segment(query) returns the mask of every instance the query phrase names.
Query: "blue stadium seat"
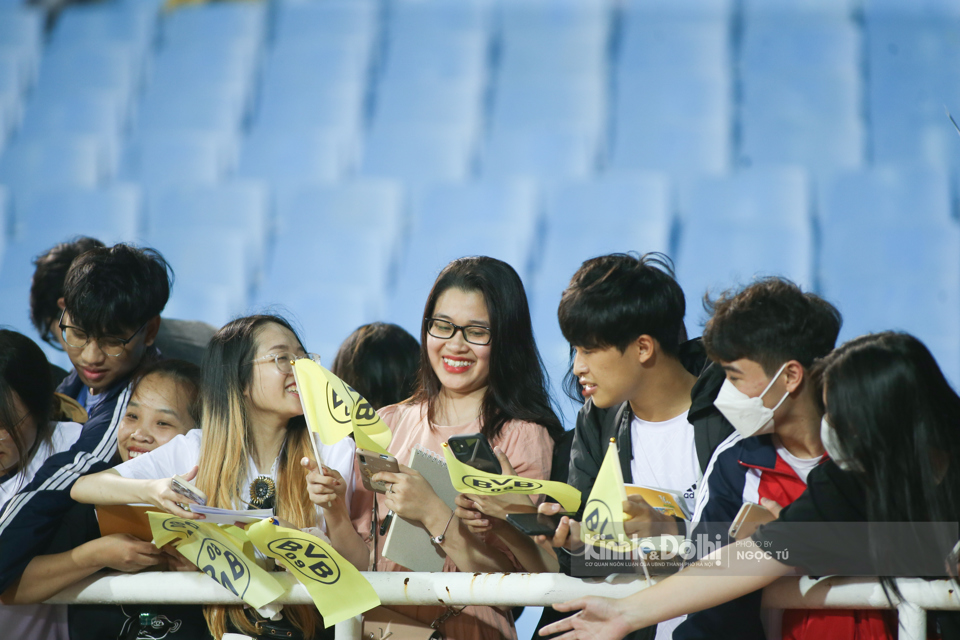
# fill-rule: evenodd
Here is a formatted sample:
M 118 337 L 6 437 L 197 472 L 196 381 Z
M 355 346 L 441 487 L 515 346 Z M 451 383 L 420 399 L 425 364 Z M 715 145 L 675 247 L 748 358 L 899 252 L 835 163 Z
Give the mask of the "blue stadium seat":
M 294 132 L 298 130 L 323 129 L 338 129 L 348 136 L 353 136 L 363 127 L 364 119 L 365 81 L 354 79 L 313 85 L 304 84 L 286 91 L 271 87 L 268 79 L 262 95 L 258 113 L 255 119 L 255 126 L 262 131 L 283 131 Z
M 865 163 L 867 136 L 865 123 L 860 119 L 837 119 L 824 122 L 798 120 L 786 121 L 774 117 L 767 118 L 744 119 L 742 123 L 741 140 L 738 160 L 742 165 L 751 166 L 770 164 L 797 164 L 809 167 L 816 176 L 828 176 L 836 171 L 862 168 Z
M 128 45 L 92 43 L 53 49 L 44 57 L 34 96 L 58 100 L 88 90 L 99 90 L 113 92 L 127 101 L 139 86 L 142 71 L 139 58 Z
M 230 133 L 240 131 L 245 115 L 243 102 L 239 100 L 230 86 L 220 86 L 214 85 L 175 93 L 166 92 L 149 94 L 141 103 L 137 120 L 137 128 L 143 132 L 158 132 L 181 129 Z
M 593 136 L 573 130 L 559 129 L 538 129 L 494 134 L 483 149 L 481 164 L 481 174 L 486 178 L 508 178 L 512 176 L 524 176 L 548 180 L 586 178 L 595 173 L 598 159 L 598 140 Z
M 932 19 L 936 20 L 960 18 L 960 6 L 950 0 L 918 0 L 914 2 L 901 2 L 897 0 L 863 0 L 863 14 L 868 19 L 918 19 Z
M 0 157 L 0 182 L 16 190 L 40 186 L 62 186 L 97 187 L 105 177 L 107 171 L 103 147 L 95 137 L 84 135 L 64 135 L 49 139 L 26 141 L 11 144 Z
M 367 180 L 326 187 L 308 187 L 280 191 L 277 205 L 277 232 L 270 270 L 257 298 L 259 306 L 281 304 L 292 309 L 313 340 L 322 340 L 327 344 L 344 337 L 358 325 L 382 317 L 384 300 L 391 285 L 404 225 L 404 199 L 400 183 L 378 180 Z
M 702 173 L 724 173 L 731 167 L 732 145 L 731 121 L 722 117 L 713 117 L 683 123 L 674 128 L 666 128 L 657 122 L 640 122 L 620 121 L 616 125 L 607 167 L 611 172 L 644 170 L 665 171 L 676 177 Z
M 830 20 L 803 20 L 794 15 L 792 21 L 779 13 L 771 19 L 758 19 L 748 22 L 744 35 L 740 61 L 744 71 L 750 73 L 765 72 L 774 76 L 785 69 L 818 70 L 839 70 L 846 74 L 859 71 L 862 42 L 861 32 L 851 20 L 842 17 Z M 830 6 L 839 6 L 846 3 L 830 1 Z
M 343 137 L 342 131 L 304 131 L 299 133 L 258 134 L 251 136 L 243 141 L 237 174 L 242 177 L 262 179 L 278 187 L 285 187 L 338 181 L 352 169 L 352 150 Z
M 255 282 L 262 275 L 265 265 L 267 251 L 272 235 L 272 223 L 270 194 L 266 185 L 256 181 L 237 181 L 215 186 L 171 186 L 152 190 L 148 195 L 147 212 L 147 229 L 152 236 L 165 228 L 176 230 L 183 235 L 203 235 L 198 231 L 205 229 L 216 233 L 221 229 L 240 232 L 247 240 L 247 256 L 252 278 Z
M 95 5 L 68 5 L 59 15 L 54 29 L 51 35 L 51 45 L 59 47 L 93 43 L 114 42 L 132 44 L 136 50 L 145 52 L 154 42 L 159 14 L 156 7 L 145 2 L 124 4 L 112 3 L 103 3 Z
M 360 174 L 367 176 L 399 178 L 414 185 L 435 181 L 457 181 L 469 178 L 473 170 L 475 147 L 474 131 L 470 128 L 420 126 L 396 128 L 375 128 L 369 134 L 365 142 Z
M 637 71 L 621 65 L 618 74 L 618 80 L 614 92 L 614 111 L 616 122 L 622 122 L 627 126 L 636 123 L 668 124 L 675 126 L 681 123 L 715 119 L 731 120 L 733 113 L 733 88 L 730 73 L 706 73 L 695 68 L 679 73 L 674 69 Z
M 15 213 L 14 236 L 18 241 L 30 244 L 39 252 L 76 235 L 89 235 L 109 244 L 120 242 L 140 242 L 143 237 L 143 200 L 140 188 L 136 185 L 119 183 L 96 189 L 73 187 L 50 188 L 42 186 L 19 193 L 15 200 Z
M 352 37 L 364 43 L 369 48 L 375 40 L 379 29 L 378 4 L 370 0 L 333 0 L 322 2 L 313 2 L 298 0 L 285 0 L 277 4 L 275 28 L 275 37 L 277 41 L 314 41 L 331 37 Z
M 735 1 L 731 0 L 626 0 L 623 9 L 624 15 L 628 20 L 643 22 L 653 21 L 700 22 L 725 21 L 729 20 L 733 12 Z
M 607 0 L 512 0 L 498 5 L 501 28 L 507 39 L 520 38 L 546 32 L 562 32 L 586 34 L 606 40 L 611 27 L 612 11 L 612 3 Z
M 502 81 L 517 78 L 521 82 L 529 76 L 540 77 L 551 74 L 562 78 L 570 76 L 585 76 L 592 77 L 605 74 L 608 61 L 609 48 L 606 39 L 597 37 L 591 33 L 585 35 L 578 33 L 570 34 L 562 33 L 558 34 L 532 35 L 524 33 L 517 35 L 516 39 L 504 41 L 501 46 L 499 73 Z
M 229 2 L 225 3 L 206 3 L 196 6 L 179 8 L 166 16 L 162 23 L 162 37 L 164 45 L 168 47 L 176 47 L 180 45 L 200 43 L 221 43 L 243 41 L 255 43 L 262 41 L 265 37 L 267 7 L 264 3 L 242 2 Z
M 332 38 L 318 41 L 277 42 L 267 56 L 262 91 L 266 93 L 278 91 L 288 93 L 296 90 L 302 86 L 317 87 L 333 82 L 364 82 L 371 65 L 370 48 L 350 38 Z
M 484 85 L 476 78 L 442 80 L 395 81 L 382 84 L 377 94 L 374 116 L 375 125 L 396 128 L 408 125 L 431 125 L 461 128 L 474 128 L 479 132 L 483 111 Z
M 390 3 L 389 28 L 395 34 L 410 34 L 414 39 L 422 35 L 432 35 L 443 33 L 461 35 L 467 33 L 486 33 L 491 29 L 493 16 L 492 0 L 395 0 Z
M 868 332 L 894 329 L 908 331 L 927 343 L 945 372 L 956 386 L 960 381 L 960 250 L 960 230 L 955 220 L 943 222 L 924 221 L 880 222 L 867 226 L 841 221 L 826 220 L 823 224 L 820 276 L 822 295 L 837 303 L 845 318 L 841 339 L 846 340 Z
M 728 177 L 704 177 L 681 185 L 680 194 L 681 231 L 676 256 L 678 281 L 684 289 L 691 314 L 700 307 L 699 301 L 706 292 L 715 295 L 724 290 L 746 284 L 758 276 L 777 275 L 787 277 L 809 291 L 815 290 L 816 279 L 810 186 L 806 172 L 797 167 L 751 169 Z
M 403 31 L 391 34 L 384 72 L 388 78 L 404 81 L 430 79 L 473 79 L 482 80 L 485 76 L 490 54 L 488 33 L 482 32 L 425 34 L 415 30 L 412 34 Z
M 203 233 L 183 234 L 179 228 L 164 227 L 151 231 L 147 239 L 149 245 L 161 252 L 173 268 L 177 280 L 171 296 L 171 302 L 181 300 L 196 304 L 209 296 L 216 307 L 226 311 L 231 315 L 243 313 L 247 308 L 253 285 L 251 278 L 253 271 L 250 258 L 250 242 L 245 232 L 234 229 L 218 228 L 215 234 L 211 229 L 205 229 Z M 172 317 L 184 317 L 193 318 L 200 314 L 189 313 L 189 306 L 180 305 L 188 310 L 188 316 L 181 313 Z
M 35 77 L 42 52 L 43 42 L 43 15 L 40 11 L 26 8 L 22 3 L 16 7 L 0 7 L 0 47 L 10 50 L 14 50 L 25 59 L 31 77 Z
M 932 169 L 876 167 L 867 171 L 843 173 L 819 184 L 818 193 L 819 204 L 818 209 L 820 221 L 824 224 L 837 224 L 870 228 L 877 225 L 921 223 L 938 225 L 947 223 L 953 219 L 951 188 L 949 177 L 945 172 Z
M 397 287 L 391 299 L 387 319 L 399 324 L 415 335 L 420 335 L 420 318 L 427 295 L 439 271 L 454 259 L 470 255 L 487 255 L 509 262 L 526 281 L 536 260 L 538 230 L 542 216 L 537 190 L 532 181 L 512 180 L 454 185 L 436 185 L 425 190 L 414 204 L 410 236 L 397 279 Z
M 659 20 L 642 13 L 634 15 L 628 13 L 625 17 L 622 34 L 618 50 L 619 74 L 626 75 L 647 72 L 683 72 L 698 71 L 705 76 L 729 75 L 731 60 L 731 38 L 729 26 L 724 19 L 706 20 Z M 674 73 L 674 78 L 680 80 L 683 76 L 679 73 Z
M 747 20 L 766 19 L 790 20 L 794 21 L 807 19 L 824 20 L 846 20 L 852 17 L 861 4 L 860 0 L 745 0 L 743 7 L 744 16 Z
M 127 158 L 121 168 L 121 175 L 126 178 L 141 181 L 145 186 L 154 187 L 169 185 L 214 185 L 222 181 L 232 169 L 232 162 L 235 157 L 235 139 L 214 133 L 190 131 L 175 131 L 153 134 L 143 134 L 129 144 Z
M 628 175 L 606 176 L 590 181 L 572 181 L 560 184 L 548 190 L 546 196 L 546 231 L 543 248 L 543 257 L 538 266 L 531 293 L 535 310 L 546 306 L 544 314 L 550 323 L 556 324 L 556 308 L 563 290 L 576 270 L 585 259 L 616 252 L 633 252 L 644 253 L 654 251 L 672 255 L 672 237 L 675 220 L 672 189 L 666 175 L 657 173 L 638 173 Z M 553 338 L 557 338 L 560 327 L 552 327 Z
M 501 76 L 491 114 L 491 125 L 493 129 L 508 131 L 526 128 L 547 127 L 568 127 L 581 131 L 598 135 L 606 126 L 607 104 L 606 78 L 591 76 L 577 77 L 547 77 L 532 75 L 528 77 L 511 79 L 507 85 Z

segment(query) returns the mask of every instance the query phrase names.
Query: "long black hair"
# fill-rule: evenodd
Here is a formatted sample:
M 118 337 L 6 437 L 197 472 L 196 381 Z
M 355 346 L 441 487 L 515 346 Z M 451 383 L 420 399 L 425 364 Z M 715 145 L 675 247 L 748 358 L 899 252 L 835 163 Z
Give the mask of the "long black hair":
M 547 375 L 534 339 L 527 298 L 520 277 L 509 264 L 493 258 L 481 256 L 456 259 L 444 268 L 435 282 L 426 302 L 421 329 L 419 389 L 411 401 L 427 403 L 429 422 L 434 423 L 436 404 L 441 388 L 440 382 L 430 363 L 427 348 L 427 319 L 432 317 L 439 297 L 448 289 L 455 288 L 468 292 L 479 292 L 483 297 L 490 317 L 491 331 L 490 374 L 481 410 L 481 432 L 491 441 L 498 436 L 506 422 L 513 420 L 527 421 L 544 426 L 555 442 L 565 432 L 551 405 L 546 383 Z
M 10 469 L 3 470 L 3 474 L 15 473 L 28 465 L 41 443 L 50 439 L 53 427 L 50 421 L 53 409 L 55 387 L 49 364 L 42 350 L 33 340 L 15 331 L 0 328 L 0 426 L 7 431 L 19 454 L 19 462 Z M 27 447 L 20 427 L 26 416 L 19 413 L 14 404 L 17 396 L 36 426 L 36 436 L 31 446 Z
M 388 323 L 375 322 L 359 327 L 341 344 L 330 370 L 352 387 L 375 409 L 398 403 L 410 397 L 416 388 L 420 359 L 420 348 L 416 339 L 400 326 Z
M 922 342 L 907 333 L 886 332 L 859 337 L 846 343 L 817 363 L 814 377 L 819 379 L 825 391 L 827 420 L 834 430 L 843 457 L 852 461 L 852 472 L 861 475 L 867 494 L 866 509 L 869 522 L 955 522 L 960 508 L 960 398 L 947 381 L 934 358 Z M 877 565 L 881 556 L 887 564 L 897 556 L 897 550 L 886 549 L 871 539 L 871 552 Z M 918 544 L 949 549 L 957 541 L 920 539 Z M 892 580 L 884 579 L 884 587 L 898 593 Z

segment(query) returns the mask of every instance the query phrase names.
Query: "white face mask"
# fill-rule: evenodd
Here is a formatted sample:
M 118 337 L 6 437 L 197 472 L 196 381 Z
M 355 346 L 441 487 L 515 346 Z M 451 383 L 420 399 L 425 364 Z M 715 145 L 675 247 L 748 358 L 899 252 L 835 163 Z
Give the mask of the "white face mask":
M 859 465 L 854 461 L 845 457 L 842 453 L 835 431 L 824 416 L 821 421 L 821 426 L 820 433 L 823 446 L 830 458 L 843 470 L 847 471 L 860 469 Z
M 734 386 L 729 380 L 725 380 L 714 403 L 717 408 L 722 414 L 744 438 L 759 435 L 772 433 L 774 429 L 774 413 L 789 395 L 788 391 L 772 409 L 764 406 L 762 398 L 773 385 L 786 366 L 786 362 L 777 372 L 770 382 L 758 397 L 749 397 Z

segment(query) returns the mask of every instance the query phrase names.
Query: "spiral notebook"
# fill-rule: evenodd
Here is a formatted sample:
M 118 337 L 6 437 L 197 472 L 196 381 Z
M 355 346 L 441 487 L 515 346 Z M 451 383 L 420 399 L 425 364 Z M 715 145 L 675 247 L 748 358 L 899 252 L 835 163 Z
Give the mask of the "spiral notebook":
M 422 524 L 409 521 L 397 516 L 393 520 L 386 534 L 382 555 L 407 569 L 424 572 L 441 572 L 446 555 L 430 541 L 431 534 Z M 456 508 L 455 502 L 458 492 L 453 488 L 446 463 L 443 458 L 428 450 L 422 448 L 418 445 L 413 451 L 408 466 L 417 471 L 427 480 L 437 495 L 452 509 Z

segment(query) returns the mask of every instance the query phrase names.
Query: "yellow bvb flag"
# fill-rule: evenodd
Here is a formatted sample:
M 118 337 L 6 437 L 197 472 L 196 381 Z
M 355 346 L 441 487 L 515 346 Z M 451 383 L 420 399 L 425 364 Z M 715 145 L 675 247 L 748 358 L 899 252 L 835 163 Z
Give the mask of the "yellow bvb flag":
M 392 433 L 371 405 L 346 383 L 321 365 L 308 358 L 302 358 L 294 361 L 294 370 L 298 391 L 306 420 L 310 429 L 318 434 L 325 445 L 332 445 L 353 433 L 358 447 L 385 454 L 392 437 Z
M 443 443 L 443 451 L 452 483 L 455 489 L 462 493 L 492 495 L 507 493 L 548 495 L 557 500 L 566 511 L 575 511 L 580 507 L 581 493 L 573 487 L 560 482 L 541 480 L 516 476 L 494 474 L 476 469 L 457 460 L 447 443 Z
M 341 556 L 328 544 L 316 537 L 298 530 L 279 527 L 270 519 L 265 519 L 250 526 L 247 530 L 248 537 L 262 553 L 277 560 L 304 585 L 322 616 L 326 627 L 358 615 L 379 605 L 380 601 L 374 589 L 356 568 Z
M 244 553 L 242 541 L 234 531 L 229 534 L 216 525 L 178 517 L 163 513 L 147 512 L 155 544 L 159 548 L 173 541 L 179 552 L 202 571 L 254 608 L 259 608 L 273 601 L 283 594 L 284 588 L 270 573 L 259 567 L 253 559 Z
M 617 551 L 626 551 L 634 547 L 623 528 L 624 515 L 622 504 L 627 498 L 615 441 L 612 437 L 594 485 L 584 509 L 581 527 L 581 538 L 584 543 Z

